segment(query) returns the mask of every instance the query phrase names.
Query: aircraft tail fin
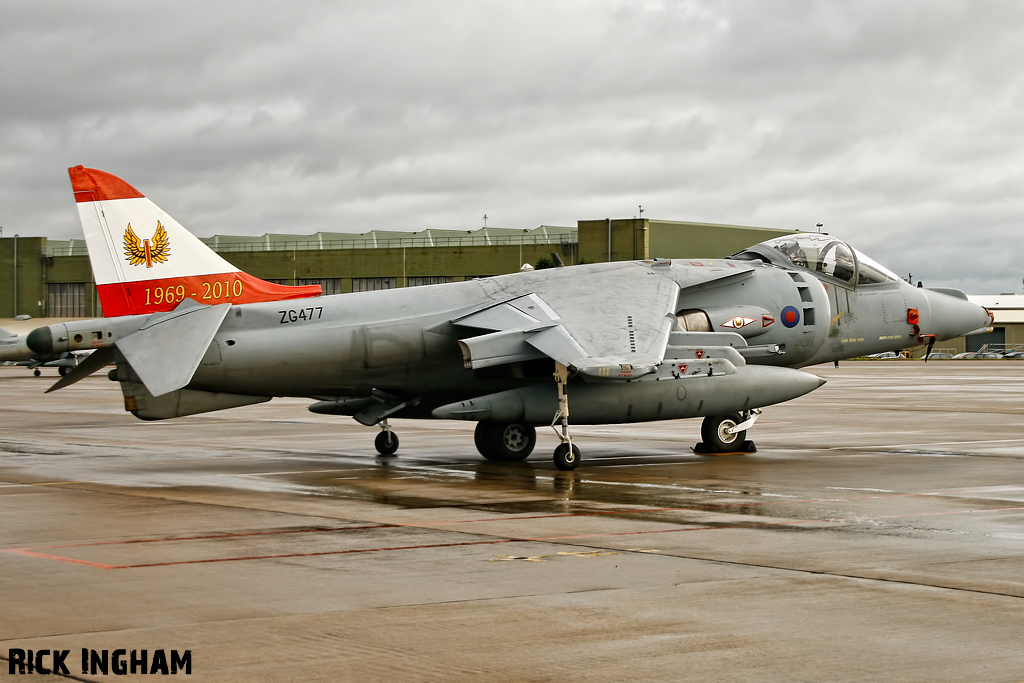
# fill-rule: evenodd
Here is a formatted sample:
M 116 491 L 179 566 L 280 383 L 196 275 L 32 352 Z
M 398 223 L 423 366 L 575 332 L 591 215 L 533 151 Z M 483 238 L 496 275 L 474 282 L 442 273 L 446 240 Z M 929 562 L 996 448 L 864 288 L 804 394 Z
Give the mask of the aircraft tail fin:
M 261 280 L 233 266 L 133 187 L 118 177 L 100 170 L 79 166 L 68 169 L 85 236 L 104 316 L 139 314 L 173 310 L 184 299 L 190 298 L 204 304 L 249 303 L 313 297 L 322 293 L 319 285 L 287 286 Z

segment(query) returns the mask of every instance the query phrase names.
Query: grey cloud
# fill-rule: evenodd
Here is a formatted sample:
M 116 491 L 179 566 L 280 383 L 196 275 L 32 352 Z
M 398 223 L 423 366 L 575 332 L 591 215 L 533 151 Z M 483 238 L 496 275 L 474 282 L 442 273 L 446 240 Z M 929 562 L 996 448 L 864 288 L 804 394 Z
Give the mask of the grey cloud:
M 934 0 L 823 2 L 520 2 L 440 1 L 429 2 L 259 3 L 170 4 L 103 2 L 53 4 L 13 1 L 0 5 L 1 88 L 0 112 L 0 223 L 9 231 L 66 238 L 80 233 L 64 169 L 80 163 L 120 174 L 199 234 L 478 227 L 485 211 L 493 225 L 573 224 L 576 219 L 634 215 L 642 202 L 649 217 L 812 229 L 817 221 L 893 268 L 982 292 L 1019 288 L 1022 271 L 1011 255 L 1024 252 L 1020 121 L 1023 5 Z

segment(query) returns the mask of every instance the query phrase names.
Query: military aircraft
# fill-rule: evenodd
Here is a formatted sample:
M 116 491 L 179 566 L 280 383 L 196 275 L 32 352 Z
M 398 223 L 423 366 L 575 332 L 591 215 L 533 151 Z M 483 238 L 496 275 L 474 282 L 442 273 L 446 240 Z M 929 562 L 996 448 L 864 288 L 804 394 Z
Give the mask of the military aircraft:
M 726 259 L 660 259 L 592 264 L 523 272 L 463 282 L 328 296 L 300 301 L 230 304 L 186 295 L 172 311 L 66 323 L 36 328 L 27 343 L 38 354 L 93 348 L 97 351 L 47 391 L 60 389 L 114 363 L 109 378 L 120 383 L 127 410 L 143 420 L 165 419 L 268 401 L 274 396 L 310 397 L 312 412 L 351 416 L 364 425 L 381 427 L 374 445 L 383 456 L 395 454 L 399 441 L 389 425 L 389 417 L 476 420 L 475 445 L 484 458 L 495 461 L 523 461 L 534 449 L 537 426 L 550 425 L 560 439 L 552 457 L 559 470 L 576 469 L 582 453 L 569 432 L 571 424 L 605 424 L 702 417 L 703 450 L 721 452 L 752 449 L 745 435 L 764 407 L 804 395 L 825 381 L 797 368 L 986 331 L 993 317 L 957 290 L 914 287 L 840 240 L 822 234 L 800 233 L 763 242 Z M 118 198 L 93 201 L 98 216 L 119 217 Z
M 29 349 L 26 342 L 28 335 L 19 335 L 0 327 L 0 364 L 10 364 L 28 367 L 37 376 L 41 375 L 40 367 L 57 367 L 59 375 L 64 376 L 77 365 L 77 356 L 70 352 L 55 354 L 37 354 Z

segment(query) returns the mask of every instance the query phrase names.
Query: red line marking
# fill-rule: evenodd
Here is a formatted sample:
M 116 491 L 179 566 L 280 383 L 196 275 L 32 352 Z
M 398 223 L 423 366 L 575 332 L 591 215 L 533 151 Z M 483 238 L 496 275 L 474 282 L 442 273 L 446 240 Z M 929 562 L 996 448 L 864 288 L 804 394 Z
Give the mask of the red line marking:
M 312 528 L 258 532 L 253 532 L 183 537 L 174 537 L 139 539 L 131 539 L 127 540 L 58 545 L 38 546 L 27 548 L 33 550 L 111 545 L 198 540 L 218 539 L 255 536 L 300 533 L 306 533 L 387 528 L 398 526 L 414 526 L 412 525 L 398 525 L 382 524 L 374 525 L 338 527 Z
M 903 518 L 928 516 L 1024 510 L 1024 507 L 1008 507 L 985 510 L 973 510 L 917 513 L 868 517 L 838 520 L 795 520 L 783 522 L 770 522 L 638 531 L 507 539 L 399 546 L 304 553 L 295 553 L 255 556 L 219 558 L 124 565 L 109 565 L 42 553 L 36 553 L 26 549 L 11 549 L 2 551 L 18 554 L 85 565 L 103 569 L 129 569 L 207 563 L 322 556 L 405 550 L 473 546 L 574 539 L 689 532 L 693 531 L 737 529 L 819 523 L 830 524 L 856 522 L 863 520 Z
M 180 537 L 167 537 L 98 542 L 36 546 L 22 548 L 29 550 L 33 550 L 127 544 L 217 539 L 282 534 L 309 533 L 387 528 L 417 528 L 448 525 L 490 522 L 506 522 L 510 521 L 635 514 L 681 511 L 712 511 L 719 507 L 746 506 L 762 506 L 822 502 L 844 502 L 882 498 L 925 496 L 929 494 L 906 493 L 837 498 L 819 498 L 788 500 L 740 502 L 736 503 L 711 503 L 703 505 L 659 508 L 651 508 L 540 515 L 426 522 L 411 524 L 387 524 L 355 526 L 292 529 L 288 530 Z
M 27 549 L 9 549 L 1 551 L 10 553 L 39 558 L 84 565 L 102 569 L 115 569 L 119 566 L 93 562 L 60 556 L 42 553 L 38 553 Z
M 363 553 L 389 551 L 469 546 L 506 544 L 511 543 L 528 541 L 534 539 L 499 539 L 495 540 L 402 546 L 334 551 L 327 551 L 307 553 L 295 553 L 259 556 L 220 558 L 127 565 L 103 567 L 114 569 L 128 569 L 191 564 L 268 559 L 275 559 Z

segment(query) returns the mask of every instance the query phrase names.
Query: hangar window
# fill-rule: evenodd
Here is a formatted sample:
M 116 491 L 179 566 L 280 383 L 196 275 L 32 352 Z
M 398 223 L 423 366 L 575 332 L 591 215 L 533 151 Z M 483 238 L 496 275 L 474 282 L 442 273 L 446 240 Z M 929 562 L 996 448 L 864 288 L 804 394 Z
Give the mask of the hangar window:
M 372 291 L 397 288 L 397 277 L 379 277 L 377 278 L 352 278 L 352 292 Z
M 407 286 L 411 287 L 435 284 L 449 283 L 454 281 L 454 276 L 419 276 L 415 277 L 407 277 Z
M 299 279 L 297 282 L 298 285 L 320 285 L 322 290 L 321 296 L 338 294 L 341 293 L 341 278 L 315 278 L 313 279 Z

